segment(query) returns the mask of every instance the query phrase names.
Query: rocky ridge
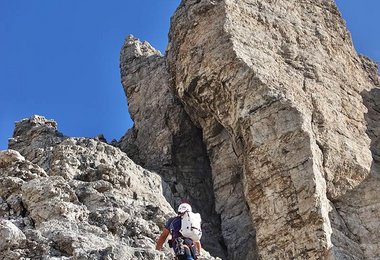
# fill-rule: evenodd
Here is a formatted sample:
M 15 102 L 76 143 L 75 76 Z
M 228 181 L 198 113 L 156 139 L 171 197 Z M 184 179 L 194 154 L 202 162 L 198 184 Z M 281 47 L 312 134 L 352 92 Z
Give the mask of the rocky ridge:
M 171 259 L 171 252 L 167 246 L 163 252 L 154 251 L 155 243 L 168 217 L 174 214 L 173 210 L 162 195 L 165 185 L 157 174 L 148 171 L 137 165 L 117 148 L 95 139 L 66 137 L 57 131 L 56 122 L 37 116 L 17 122 L 14 137 L 10 140 L 9 149 L 0 153 L 0 259 Z M 205 252 L 204 259 L 214 259 Z
M 167 52 L 164 57 L 148 43 L 129 36 L 121 50 L 121 76 L 134 125 L 120 141 L 113 142 L 114 148 L 99 139 L 69 138 L 59 133 L 55 122 L 38 116 L 18 122 L 8 150 L 0 152 L 0 239 L 0 254 L 5 259 L 170 259 L 170 249 L 160 252 L 154 250 L 154 243 L 167 217 L 173 213 L 172 207 L 185 198 L 203 215 L 205 236 L 202 242 L 213 254 L 229 259 L 374 259 L 380 258 L 380 197 L 380 80 L 376 63 L 356 53 L 349 33 L 333 0 L 306 1 L 208 0 L 186 0 L 181 3 L 172 19 Z M 214 259 L 204 251 L 205 259 Z

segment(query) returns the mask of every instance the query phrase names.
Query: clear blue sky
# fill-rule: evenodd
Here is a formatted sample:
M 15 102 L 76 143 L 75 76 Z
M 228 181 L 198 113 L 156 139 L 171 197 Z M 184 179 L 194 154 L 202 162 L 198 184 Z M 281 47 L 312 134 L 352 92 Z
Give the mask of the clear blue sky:
M 127 102 L 120 82 L 119 69 L 119 52 L 125 37 L 130 33 L 143 40 L 147 40 L 162 52 L 166 49 L 169 20 L 181 0 L 113 0 L 109 1 L 91 0 L 0 0 L 0 87 L 1 91 L 0 126 L 0 150 L 6 149 L 8 140 L 12 135 L 15 121 L 37 114 L 56 120 L 60 131 L 69 136 L 79 136 L 92 137 L 103 133 L 109 141 L 120 138 L 132 124 L 128 114 Z M 380 0 L 338 0 L 337 2 L 352 34 L 357 51 L 380 62 Z

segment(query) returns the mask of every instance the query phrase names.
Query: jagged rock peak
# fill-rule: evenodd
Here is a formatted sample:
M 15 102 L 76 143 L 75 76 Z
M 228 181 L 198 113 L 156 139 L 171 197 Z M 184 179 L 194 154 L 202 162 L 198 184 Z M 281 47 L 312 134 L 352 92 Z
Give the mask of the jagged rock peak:
M 162 56 L 160 51 L 154 48 L 146 41 L 142 42 L 138 39 L 133 36 L 134 35 L 129 35 L 125 40 L 121 53 L 121 57 L 122 57 L 127 60 L 128 60 L 140 57 L 158 56 Z
M 18 122 L 16 122 L 16 130 L 22 124 L 28 124 L 32 126 L 43 125 L 49 126 L 55 129 L 57 129 L 57 122 L 53 120 L 46 119 L 45 117 L 38 115 L 32 115 L 31 117 L 27 118 L 24 119 Z
M 32 130 L 32 128 L 35 132 L 38 128 L 43 128 L 45 132 L 46 131 L 50 131 L 54 132 L 57 131 L 57 122 L 53 120 L 46 119 L 45 117 L 37 115 L 33 115 L 33 116 L 24 119 L 20 121 L 16 122 L 14 131 L 13 138 L 17 138 L 19 136 L 26 135 L 28 131 Z

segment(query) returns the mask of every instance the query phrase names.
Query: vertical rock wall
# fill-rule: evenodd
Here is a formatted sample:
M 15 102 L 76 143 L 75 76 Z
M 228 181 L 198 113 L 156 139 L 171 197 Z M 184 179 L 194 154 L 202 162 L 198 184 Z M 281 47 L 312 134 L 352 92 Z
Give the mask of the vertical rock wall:
M 224 256 L 225 252 L 220 231 L 220 217 L 215 211 L 215 202 L 212 184 L 210 164 L 202 139 L 202 132 L 191 121 L 180 102 L 169 87 L 169 78 L 164 57 L 147 42 L 142 42 L 130 35 L 126 40 L 121 52 L 121 72 L 122 82 L 128 100 L 130 114 L 134 122 L 133 128 L 116 144 L 136 162 L 148 169 L 159 173 L 169 186 L 165 194 L 173 207 L 177 207 L 183 200 L 190 202 L 194 210 L 201 213 L 203 222 L 203 238 L 205 248 L 216 255 Z
M 369 78 L 376 87 L 369 90 L 363 90 L 361 93 L 364 103 L 368 110 L 365 117 L 367 127 L 366 131 L 371 140 L 370 149 L 372 153 L 373 159 L 368 177 L 354 189 L 351 190 L 337 200 L 334 204 L 337 210 L 336 212 L 332 212 L 332 221 L 341 229 L 333 234 L 333 240 L 340 240 L 341 244 L 345 244 L 347 249 L 340 254 L 341 258 L 355 258 L 378 259 L 380 254 L 379 218 L 380 214 L 379 199 L 380 188 L 379 184 L 380 180 L 380 104 L 380 88 L 378 70 L 377 64 L 364 57 L 360 57 L 364 69 L 368 74 Z
M 379 254 L 378 246 L 379 240 L 376 235 L 379 220 L 375 218 L 379 201 L 374 195 L 379 186 L 372 160 L 370 142 L 365 115 L 367 110 L 362 97 L 363 92 L 374 92 L 376 73 L 367 73 L 364 64 L 353 48 L 350 36 L 333 1 L 307 1 L 207 0 L 195 1 L 189 0 L 182 2 L 171 22 L 170 40 L 167 57 L 173 87 L 193 120 L 203 128 L 205 142 L 210 153 L 211 165 L 220 165 L 211 151 L 215 151 L 212 132 L 216 130 L 228 136 L 242 170 L 245 196 L 256 231 L 258 254 L 263 259 L 282 258 L 317 259 L 331 257 L 373 258 Z M 370 240 L 364 231 L 370 227 L 374 229 Z M 370 203 L 373 214 L 363 215 L 368 207 Z M 227 166 L 222 172 L 232 175 L 233 171 Z M 359 224 L 353 224 L 353 220 L 364 216 Z M 366 194 L 372 194 L 370 202 Z
M 221 229 L 228 253 L 228 259 L 258 259 L 256 244 L 256 234 L 248 209 L 243 190 L 243 169 L 240 161 L 241 157 L 241 151 L 236 148 L 228 132 L 217 122 L 213 122 L 204 129 L 204 135 L 210 157 L 213 178 L 215 197 L 215 203 L 217 212 L 221 215 Z

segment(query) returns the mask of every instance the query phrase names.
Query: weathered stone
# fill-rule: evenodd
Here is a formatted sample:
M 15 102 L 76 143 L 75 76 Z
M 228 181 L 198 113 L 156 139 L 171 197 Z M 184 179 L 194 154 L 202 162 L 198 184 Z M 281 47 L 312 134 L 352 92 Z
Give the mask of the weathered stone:
M 31 117 L 17 122 L 16 121 L 16 126 L 14 131 L 13 136 L 9 141 L 9 149 L 12 149 L 18 151 L 22 154 L 28 154 L 28 161 L 34 162 L 34 160 L 47 160 L 49 157 L 44 154 L 49 151 L 50 147 L 56 144 L 61 142 L 65 137 L 57 130 L 57 123 L 53 120 L 48 120 L 41 116 L 35 115 Z M 41 166 L 41 163 L 38 165 Z
M 9 249 L 17 248 L 23 241 L 26 238 L 22 231 L 14 225 L 11 221 L 7 220 L 0 219 L 0 238 L 1 236 L 0 243 L 0 252 Z
M 76 222 L 86 221 L 88 217 L 88 213 L 86 209 L 83 205 L 79 205 L 78 200 L 74 192 L 65 180 L 65 179 L 59 176 L 51 176 L 53 177 L 41 178 L 25 183 L 22 187 L 23 200 L 31 217 L 36 225 L 39 225 L 43 222 L 57 218 L 63 221 Z
M 171 252 L 167 246 L 162 253 L 154 250 L 155 243 L 168 217 L 175 213 L 162 195 L 162 181 L 159 176 L 146 170 L 135 164 L 120 150 L 97 139 L 75 138 L 64 137 L 57 131 L 55 122 L 39 116 L 34 116 L 16 124 L 15 135 L 9 145 L 20 152 L 9 150 L 0 152 L 0 195 L 0 217 L 7 223 L 14 223 L 12 228 L 21 232 L 8 232 L 7 240 L 1 240 L 0 254 L 7 259 L 21 259 L 26 258 L 45 259 L 172 259 Z M 216 259 L 208 255 L 207 259 Z
M 172 18 L 169 45 L 165 58 L 147 42 L 142 42 L 131 36 L 127 38 L 121 53 L 121 76 L 134 125 L 119 142 L 112 142 L 141 166 L 136 165 L 119 149 L 109 145 L 101 134 L 94 139 L 66 137 L 58 131 L 56 122 L 37 115 L 18 122 L 7 151 L 0 151 L 0 259 L 171 259 L 171 251 L 166 246 L 163 252 L 154 251 L 154 244 L 167 218 L 175 214 L 163 194 L 173 207 L 183 198 L 191 202 L 194 209 L 202 213 L 205 246 L 228 259 L 378 259 L 380 254 L 380 80 L 377 64 L 365 57 L 357 55 L 342 18 L 333 0 L 302 1 L 212 0 L 184 0 Z M 216 259 L 204 251 L 201 259 Z
M 220 228 L 220 217 L 215 211 L 211 171 L 207 154 L 202 139 L 202 133 L 191 121 L 180 102 L 169 87 L 169 78 L 164 57 L 147 42 L 142 42 L 130 35 L 126 40 L 121 51 L 120 63 L 122 82 L 128 101 L 130 114 L 135 124 L 116 145 L 129 155 L 134 161 L 148 169 L 160 174 L 169 187 L 165 194 L 165 196 L 175 209 L 184 200 L 190 202 L 194 210 L 201 213 L 203 222 L 203 235 L 204 247 L 215 255 L 224 256 L 225 252 L 222 246 Z
M 365 107 L 361 94 L 374 88 L 378 76 L 373 69 L 367 73 L 365 69 L 369 64 L 361 61 L 352 46 L 351 38 L 333 1 L 257 1 L 204 0 L 200 1 L 183 1 L 172 19 L 167 59 L 173 87 L 193 120 L 206 132 L 213 128 L 225 131 L 230 138 L 243 173 L 245 196 L 256 231 L 258 256 L 263 259 L 282 258 L 319 258 L 348 256 L 363 258 L 371 258 L 378 253 L 378 239 L 367 239 L 359 229 L 350 229 L 351 219 L 356 219 L 357 212 L 365 209 L 366 194 L 375 192 L 379 184 L 375 174 L 370 171 L 372 160 L 370 149 L 370 140 L 366 133 Z M 362 230 L 377 223 L 375 213 L 361 223 Z M 213 138 L 203 135 L 210 152 L 212 148 Z M 350 199 L 355 193 L 357 206 L 352 209 Z M 371 205 L 378 203 L 378 199 L 371 195 L 374 201 Z M 370 178 L 373 185 L 366 183 Z

